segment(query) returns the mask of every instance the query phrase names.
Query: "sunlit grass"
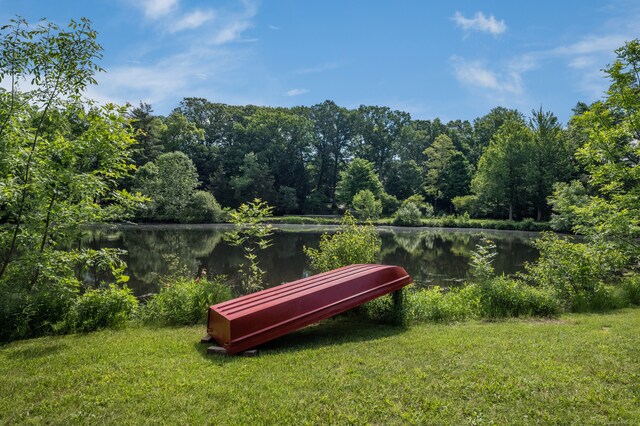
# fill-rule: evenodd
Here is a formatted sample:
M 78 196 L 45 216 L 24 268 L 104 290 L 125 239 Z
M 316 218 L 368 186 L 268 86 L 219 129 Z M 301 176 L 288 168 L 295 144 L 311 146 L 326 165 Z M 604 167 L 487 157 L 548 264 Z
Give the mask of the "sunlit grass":
M 139 328 L 19 341 L 0 347 L 0 424 L 40 423 L 63 424 L 348 424 L 465 424 L 469 423 L 634 424 L 640 417 L 640 308 L 599 315 L 568 315 L 556 320 L 513 320 L 502 322 L 472 322 L 450 325 L 423 325 L 406 328 L 375 324 L 351 317 L 330 320 L 265 345 L 257 358 L 210 356 L 199 342 L 204 327 L 168 328 Z

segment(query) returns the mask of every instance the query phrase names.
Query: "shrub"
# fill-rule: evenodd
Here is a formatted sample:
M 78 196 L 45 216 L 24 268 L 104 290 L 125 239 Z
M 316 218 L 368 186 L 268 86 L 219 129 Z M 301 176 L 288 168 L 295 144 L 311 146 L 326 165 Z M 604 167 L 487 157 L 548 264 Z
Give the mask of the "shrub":
M 433 217 L 434 213 L 434 208 L 430 203 L 426 202 L 423 196 L 418 194 L 414 194 L 407 198 L 408 199 L 403 200 L 401 206 L 405 206 L 409 204 L 413 204 L 418 207 L 422 215 L 426 217 Z
M 636 274 L 632 274 L 624 277 L 622 281 L 621 286 L 627 294 L 629 302 L 636 305 L 640 305 L 640 275 Z
M 66 280 L 62 282 L 52 283 L 48 286 L 28 291 L 21 289 L 15 289 L 6 282 L 0 284 L 0 342 L 49 334 L 56 332 L 58 326 L 63 320 L 66 314 L 70 309 L 77 295 L 77 288 L 80 284 L 75 280 Z
M 553 291 L 547 288 L 535 288 L 507 277 L 502 276 L 490 279 L 478 286 L 479 291 L 483 317 L 498 318 L 525 316 L 542 316 L 547 317 L 557 315 L 560 311 L 560 304 Z
M 353 197 L 352 204 L 356 216 L 361 219 L 375 219 L 379 218 L 382 212 L 382 204 L 380 200 L 376 199 L 373 193 L 369 190 L 362 190 Z
M 382 214 L 386 217 L 392 216 L 393 214 L 398 208 L 400 204 L 399 200 L 394 196 L 382 191 L 379 196 L 380 201 L 382 204 Z
M 549 288 L 556 292 L 557 296 L 564 304 L 566 308 L 575 311 L 587 311 L 593 309 L 601 309 L 605 306 L 618 304 L 613 300 L 605 303 L 603 299 L 608 295 L 613 297 L 614 293 L 603 287 L 604 282 L 612 283 L 620 273 L 626 261 L 626 257 L 609 242 L 602 242 L 586 244 L 573 242 L 567 239 L 562 239 L 553 234 L 546 234 L 534 243 L 540 251 L 540 257 L 536 263 L 525 265 L 528 273 L 523 277 L 539 286 Z
M 375 263 L 380 252 L 381 241 L 374 226 L 370 224 L 366 225 L 358 225 L 350 214 L 346 213 L 343 218 L 341 227 L 333 236 L 326 233 L 322 235 L 318 249 L 306 247 L 302 248 L 310 261 L 311 267 L 316 273 L 327 271 L 352 264 Z
M 413 203 L 408 203 L 399 208 L 394 218 L 393 223 L 394 225 L 407 226 L 420 226 L 422 214 L 417 205 Z
M 437 286 L 426 290 L 424 289 L 412 291 L 408 291 L 406 298 L 406 313 L 407 321 L 413 323 L 417 323 L 429 321 L 445 322 L 452 321 L 460 321 L 473 318 L 478 317 L 480 313 L 480 304 L 479 295 L 476 287 L 472 285 L 463 287 L 459 289 L 453 289 L 447 292 Z
M 231 299 L 230 287 L 225 283 L 226 277 L 218 276 L 211 279 L 204 278 L 192 279 L 176 277 L 173 282 L 164 286 L 159 293 L 153 296 L 142 309 L 141 319 L 146 323 L 156 325 L 189 325 L 203 323 L 206 319 L 208 306 Z
M 212 194 L 205 191 L 195 191 L 191 198 L 182 215 L 181 220 L 188 223 L 212 223 L 221 222 L 224 220 L 225 214 L 220 205 Z
M 130 289 L 126 287 L 121 288 L 113 284 L 107 288 L 101 289 L 93 289 L 86 292 L 76 299 L 75 303 L 69 312 L 64 322 L 64 329 L 71 331 L 78 331 L 85 332 L 92 331 L 104 328 L 119 328 L 124 326 L 133 316 L 136 312 L 138 307 L 138 301 L 133 295 Z

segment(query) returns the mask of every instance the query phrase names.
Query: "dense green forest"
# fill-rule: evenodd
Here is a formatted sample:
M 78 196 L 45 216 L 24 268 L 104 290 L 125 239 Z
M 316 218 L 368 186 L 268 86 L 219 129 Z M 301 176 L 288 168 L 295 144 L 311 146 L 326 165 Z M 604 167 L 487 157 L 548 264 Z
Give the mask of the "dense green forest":
M 412 119 L 408 113 L 381 106 L 362 106 L 352 110 L 341 107 L 329 100 L 309 107 L 281 108 L 225 105 L 200 98 L 186 98 L 167 116 L 154 115 L 151 104 L 141 104 L 130 112 L 137 142 L 133 158 L 139 168 L 135 177 L 123 185 L 155 198 L 141 216 L 149 220 L 182 221 L 197 220 L 185 206 L 216 202 L 206 198 L 209 193 L 223 206 L 233 208 L 258 196 L 276 207 L 276 214 L 326 214 L 353 206 L 353 197 L 362 190 L 369 190 L 382 205 L 382 213 L 388 217 L 397 210 L 401 201 L 416 195 L 423 196 L 438 214 L 467 213 L 475 217 L 546 220 L 551 216 L 551 206 L 547 200 L 556 184 L 579 178 L 582 173 L 574 156 L 585 140 L 574 119 L 564 128 L 554 114 L 541 109 L 532 111 L 529 118 L 517 110 L 497 107 L 472 122 L 460 120 L 449 121 Z M 574 111 L 579 115 L 590 108 L 580 103 Z M 197 189 L 199 201 L 192 199 Z

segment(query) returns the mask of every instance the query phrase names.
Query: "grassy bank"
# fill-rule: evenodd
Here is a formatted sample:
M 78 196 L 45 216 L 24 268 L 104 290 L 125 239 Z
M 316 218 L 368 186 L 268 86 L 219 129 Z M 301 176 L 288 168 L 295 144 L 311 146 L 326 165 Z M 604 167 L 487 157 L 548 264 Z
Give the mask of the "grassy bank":
M 425 218 L 421 219 L 421 226 L 430 227 L 471 228 L 506 230 L 535 231 L 543 231 L 552 230 L 548 222 L 536 222 L 531 220 L 515 221 L 487 219 L 472 219 L 461 216 L 445 216 L 443 217 Z M 266 222 L 276 224 L 306 224 L 329 225 L 339 225 L 342 221 L 342 217 L 288 216 L 270 217 Z M 374 225 L 388 226 L 393 225 L 393 218 L 381 218 L 373 221 Z
M 469 424 L 491 423 L 528 424 L 535 423 L 572 424 L 635 423 L 640 414 L 640 308 L 631 308 L 607 314 L 567 315 L 552 321 L 527 320 L 415 326 L 405 329 L 348 318 L 331 320 L 280 339 L 263 348 L 258 358 L 231 358 L 205 355 L 206 348 L 198 343 L 204 327 L 144 329 L 139 328 L 19 341 L 0 347 L 0 423 L 109 424 L 368 424 Z

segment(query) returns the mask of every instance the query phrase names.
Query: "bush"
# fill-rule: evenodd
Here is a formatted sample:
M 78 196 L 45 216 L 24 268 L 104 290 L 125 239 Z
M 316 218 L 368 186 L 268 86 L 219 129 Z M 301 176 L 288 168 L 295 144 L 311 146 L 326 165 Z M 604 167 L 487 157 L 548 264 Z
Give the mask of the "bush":
M 86 332 L 106 328 L 119 328 L 124 326 L 133 316 L 136 312 L 138 307 L 138 301 L 133 295 L 131 290 L 127 287 L 121 288 L 113 284 L 108 287 L 109 288 L 89 290 L 76 299 L 75 303 L 65 319 L 63 326 L 65 330 Z
M 478 292 L 476 286 L 466 286 L 459 289 L 453 289 L 447 292 L 437 286 L 427 290 L 423 289 L 413 291 L 409 291 L 406 297 L 406 310 L 407 321 L 411 323 L 417 323 L 429 321 L 443 322 L 456 321 L 460 321 L 478 317 L 480 313 L 480 302 Z
M 211 223 L 222 222 L 225 217 L 225 213 L 215 198 L 211 193 L 204 191 L 195 191 L 192 196 L 190 201 L 184 211 L 181 221 L 189 223 Z
M 209 306 L 231 299 L 231 292 L 229 286 L 225 283 L 226 277 L 218 276 L 211 279 L 204 278 L 196 279 L 190 279 L 182 277 L 175 277 L 173 282 L 164 286 L 159 293 L 153 296 L 142 309 L 141 319 L 146 323 L 154 325 L 191 325 L 205 322 Z
M 423 196 L 418 194 L 415 194 L 402 201 L 401 207 L 409 204 L 413 204 L 418 207 L 421 213 L 424 217 L 433 217 L 434 213 L 434 208 L 430 203 L 426 202 Z
M 399 208 L 394 218 L 393 223 L 394 225 L 407 226 L 420 226 L 422 214 L 417 205 L 413 203 L 408 203 Z
M 640 305 L 640 275 L 636 274 L 632 274 L 624 277 L 622 281 L 621 286 L 627 294 L 629 302 L 635 305 Z
M 626 262 L 626 257 L 609 242 L 589 243 L 591 244 L 576 243 L 553 234 L 546 234 L 534 243 L 540 251 L 540 257 L 536 263 L 525 265 L 528 273 L 523 277 L 538 286 L 552 289 L 563 303 L 567 309 L 574 311 L 587 311 L 616 305 L 618 301 L 612 300 L 605 302 L 603 298 L 617 296 L 611 291 L 603 287 L 605 282 L 610 283 L 615 281 Z
M 333 235 L 323 234 L 318 249 L 304 247 L 304 252 L 310 260 L 311 268 L 317 273 L 323 272 L 353 264 L 376 263 L 381 246 L 381 242 L 374 225 L 358 225 L 350 214 L 346 213 L 343 218 L 341 228 Z
M 362 190 L 353 197 L 352 204 L 356 216 L 361 219 L 375 219 L 379 218 L 382 212 L 382 204 L 380 200 L 376 199 L 373 193 L 369 190 Z
M 500 318 L 524 316 L 541 316 L 545 317 L 556 316 L 560 311 L 560 304 L 553 291 L 547 288 L 535 288 L 507 277 L 503 276 L 493 278 L 478 286 L 479 291 L 483 317 L 494 318 Z
M 388 217 L 392 216 L 398 208 L 400 204 L 399 200 L 394 196 L 382 191 L 379 196 L 379 198 L 382 204 L 382 216 Z
M 44 335 L 55 333 L 71 308 L 77 295 L 78 281 L 73 279 L 64 279 L 46 286 L 36 288 L 31 291 L 13 288 L 6 282 L 0 283 L 0 341 L 7 341 Z
M 377 298 L 360 306 L 359 312 L 363 314 L 368 319 L 379 322 L 396 325 L 402 325 L 406 323 L 407 317 L 406 306 L 407 308 L 406 289 L 401 289 L 396 295 L 390 294 Z

